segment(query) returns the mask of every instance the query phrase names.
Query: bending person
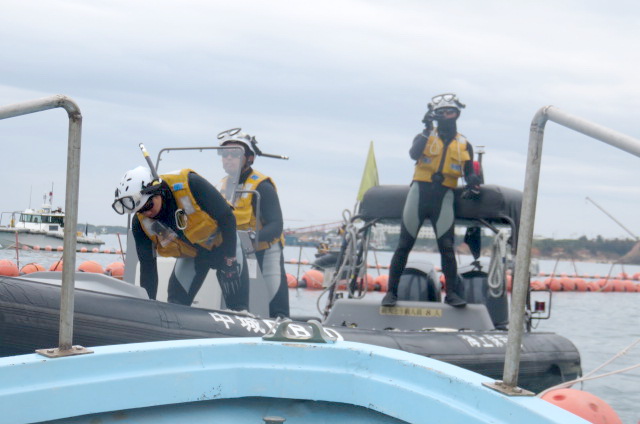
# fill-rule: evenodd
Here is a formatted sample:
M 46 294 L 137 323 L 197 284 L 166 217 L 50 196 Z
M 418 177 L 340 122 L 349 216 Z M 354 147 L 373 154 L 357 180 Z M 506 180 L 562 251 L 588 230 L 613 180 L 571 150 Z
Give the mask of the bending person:
M 238 190 L 258 192 L 259 197 L 250 192 L 238 193 L 233 200 L 234 209 L 238 230 L 249 230 L 257 234 L 257 240 L 254 240 L 255 252 L 262 275 L 265 282 L 269 298 L 269 317 L 289 317 L 289 297 L 283 253 L 284 242 L 283 231 L 283 219 L 279 199 L 275 185 L 270 177 L 266 176 L 252 168 L 256 153 L 260 154 L 255 145 L 255 138 L 243 133 L 238 128 L 219 133 L 220 146 L 239 146 L 243 148 L 244 155 L 240 149 L 219 150 L 225 171 L 230 175 L 239 175 Z M 223 186 L 227 186 L 227 177 L 223 182 Z M 222 192 L 227 193 L 223 188 Z
M 190 169 L 185 169 L 160 176 L 160 180 L 154 179 L 149 168 L 140 166 L 126 173 L 116 189 L 113 208 L 118 214 L 132 213 L 132 231 L 140 264 L 140 281 L 151 299 L 156 299 L 158 284 L 157 255 L 177 258 L 168 286 L 168 302 L 186 305 L 191 305 L 210 269 L 215 269 L 227 308 L 235 310 L 248 310 L 249 282 L 247 267 L 237 239 L 235 218 L 230 206 L 218 191 L 205 179 Z M 238 265 L 237 256 L 242 259 L 242 267 Z
M 410 157 L 416 161 L 413 179 L 404 207 L 399 241 L 390 264 L 388 291 L 382 301 L 383 307 L 396 305 L 399 280 L 405 268 L 409 254 L 414 245 L 421 226 L 425 219 L 430 219 L 434 230 L 441 259 L 441 266 L 446 282 L 446 303 L 458 307 L 466 306 L 466 302 L 458 287 L 457 268 L 454 249 L 454 195 L 453 191 L 463 173 L 467 182 L 466 194 L 471 198 L 479 193 L 480 178 L 473 171 L 473 148 L 466 138 L 457 132 L 456 122 L 464 106 L 453 93 L 434 96 L 423 121 L 426 127 L 424 131 L 415 137 L 410 152 Z M 438 123 L 437 127 L 433 127 L 433 119 Z

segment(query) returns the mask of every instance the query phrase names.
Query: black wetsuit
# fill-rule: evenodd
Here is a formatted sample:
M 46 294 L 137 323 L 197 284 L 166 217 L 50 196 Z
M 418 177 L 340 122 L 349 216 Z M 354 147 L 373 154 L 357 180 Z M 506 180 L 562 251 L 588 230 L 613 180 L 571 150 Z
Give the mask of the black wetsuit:
M 290 317 L 288 288 L 284 263 L 283 246 L 279 241 L 276 247 L 272 246 L 268 249 L 255 252 L 264 279 L 274 280 L 266 282 L 277 285 L 277 289 L 269 303 L 269 311 L 270 317 Z M 260 196 L 260 219 L 262 226 L 258 234 L 258 242 L 269 242 L 279 237 L 283 230 L 283 217 L 277 192 L 270 180 L 266 180 L 257 185 L 256 190 Z M 240 175 L 240 184 L 244 184 L 252 169 L 248 168 Z M 253 196 L 252 204 L 253 210 L 257 208 L 257 197 Z
M 155 218 L 170 228 L 184 241 L 197 249 L 196 258 L 178 258 L 168 284 L 168 302 L 191 305 L 210 269 L 219 269 L 225 257 L 235 257 L 242 266 L 240 278 L 240 287 L 232 287 L 220 281 L 223 296 L 227 307 L 236 310 L 248 310 L 249 286 L 248 272 L 244 255 L 237 257 L 237 239 L 235 219 L 232 210 L 224 198 L 206 179 L 192 172 L 188 177 L 189 187 L 200 208 L 216 220 L 223 240 L 222 244 L 210 251 L 198 245 L 194 245 L 187 240 L 183 232 L 177 228 L 175 220 L 176 202 L 169 188 L 165 185 L 162 190 L 163 205 L 161 210 Z M 157 263 L 155 249 L 151 240 L 144 232 L 136 214 L 132 220 L 132 231 L 140 264 L 140 276 L 141 286 L 146 289 L 151 299 L 155 299 L 157 294 L 158 280 Z M 190 288 L 187 291 L 183 284 Z
M 438 248 L 441 255 L 441 267 L 446 280 L 447 288 L 447 293 L 459 291 L 457 287 L 457 266 L 454 249 L 454 226 L 455 218 L 453 206 L 453 190 L 436 182 L 412 181 L 409 193 L 404 207 L 399 241 L 390 264 L 388 290 L 397 295 L 399 279 L 405 268 L 409 254 L 414 245 L 421 226 L 425 219 L 430 219 L 436 236 Z M 412 159 L 417 160 L 422 156 L 430 131 L 428 129 L 415 137 L 409 153 Z M 439 136 L 444 141 L 444 153 L 457 134 L 455 124 L 447 131 L 439 132 Z M 464 165 L 464 171 L 465 179 L 474 174 L 473 160 L 467 160 Z M 471 144 L 466 142 L 469 158 L 473 158 L 473 150 Z

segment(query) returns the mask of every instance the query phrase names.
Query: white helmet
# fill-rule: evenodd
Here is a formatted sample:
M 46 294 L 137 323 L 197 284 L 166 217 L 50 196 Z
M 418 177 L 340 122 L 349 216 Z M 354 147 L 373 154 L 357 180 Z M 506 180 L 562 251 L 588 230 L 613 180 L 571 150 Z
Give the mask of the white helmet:
M 138 167 L 125 173 L 115 191 L 115 199 L 111 207 L 119 214 L 134 213 L 140 210 L 157 191 L 160 185 L 152 183 L 160 181 L 154 178 L 149 168 L 142 166 Z
M 466 107 L 466 105 L 462 104 L 457 97 L 456 94 L 450 93 L 446 93 L 434 96 L 431 103 L 429 103 L 429 109 L 434 111 L 437 118 L 438 110 L 448 108 L 452 108 L 456 110 L 459 116 L 462 109 Z
M 244 147 L 246 156 L 256 156 L 257 150 L 255 146 L 256 142 L 254 138 L 249 135 L 245 133 L 241 132 L 241 128 L 234 128 L 224 131 L 223 131 L 216 136 L 220 141 L 219 145 L 224 146 L 230 143 L 236 143 L 240 144 Z

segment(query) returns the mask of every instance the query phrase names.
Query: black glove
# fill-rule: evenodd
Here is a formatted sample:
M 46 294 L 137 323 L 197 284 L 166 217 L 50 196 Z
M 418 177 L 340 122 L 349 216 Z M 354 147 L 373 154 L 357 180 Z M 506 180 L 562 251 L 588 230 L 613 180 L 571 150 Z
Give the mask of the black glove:
M 422 121 L 425 125 L 425 127 L 428 131 L 429 133 L 433 128 L 433 122 L 435 118 L 435 116 L 434 112 L 430 109 L 424 116 L 422 120 Z
M 222 265 L 217 269 L 216 274 L 218 280 L 221 287 L 226 294 L 234 294 L 239 290 L 240 284 L 240 268 L 235 257 L 231 258 L 224 258 Z
M 465 177 L 467 184 L 463 190 L 461 194 L 461 199 L 474 200 L 479 200 L 480 196 L 480 182 L 481 180 L 479 176 L 474 174 Z

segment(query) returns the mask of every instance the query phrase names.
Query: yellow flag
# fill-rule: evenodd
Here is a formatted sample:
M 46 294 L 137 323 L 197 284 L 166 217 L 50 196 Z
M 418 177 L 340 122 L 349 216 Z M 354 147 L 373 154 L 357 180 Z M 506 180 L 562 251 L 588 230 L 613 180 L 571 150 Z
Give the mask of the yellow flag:
M 379 185 L 379 181 L 377 167 L 374 154 L 373 141 L 371 141 L 363 174 L 359 190 L 357 197 L 358 202 L 362 201 L 362 199 L 366 191 L 372 187 Z

